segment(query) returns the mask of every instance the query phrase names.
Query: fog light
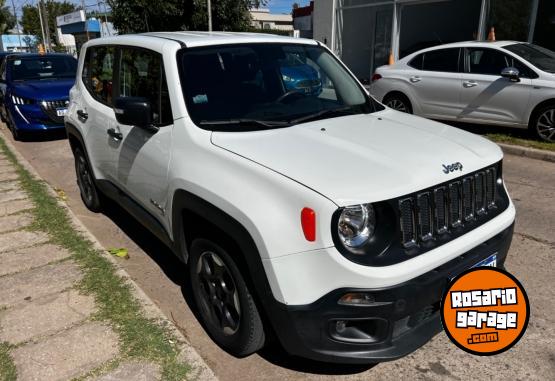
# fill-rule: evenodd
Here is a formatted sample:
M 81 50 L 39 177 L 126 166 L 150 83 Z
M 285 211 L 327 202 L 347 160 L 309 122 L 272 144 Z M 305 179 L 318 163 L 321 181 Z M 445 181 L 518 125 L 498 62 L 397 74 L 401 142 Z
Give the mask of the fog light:
M 336 323 L 336 327 L 335 328 L 337 333 L 343 333 L 345 331 L 346 327 L 346 322 L 342 320 L 338 320 Z
M 374 297 L 367 293 L 348 293 L 339 298 L 338 304 L 343 305 L 362 305 L 360 306 L 368 305 L 372 305 L 375 301 Z

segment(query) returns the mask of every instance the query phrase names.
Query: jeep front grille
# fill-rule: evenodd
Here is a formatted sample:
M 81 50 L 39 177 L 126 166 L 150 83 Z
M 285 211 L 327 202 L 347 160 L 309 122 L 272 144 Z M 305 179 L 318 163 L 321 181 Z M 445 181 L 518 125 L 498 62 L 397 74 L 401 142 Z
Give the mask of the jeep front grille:
M 496 208 L 496 193 L 497 171 L 495 167 L 491 167 L 431 189 L 420 192 L 412 196 L 399 199 L 399 213 L 402 244 L 407 249 L 413 248 L 428 241 L 447 236 L 457 229 L 463 228 L 465 224 L 472 225 L 482 218 L 485 222 L 486 215 Z

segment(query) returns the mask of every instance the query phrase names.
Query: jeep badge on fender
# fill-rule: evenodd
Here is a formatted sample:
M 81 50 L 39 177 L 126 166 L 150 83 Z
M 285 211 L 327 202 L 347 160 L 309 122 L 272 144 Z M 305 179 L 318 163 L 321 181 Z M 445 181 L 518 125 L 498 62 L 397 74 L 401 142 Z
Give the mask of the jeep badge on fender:
M 75 161 L 78 183 L 84 204 L 97 212 L 109 196 L 147 227 L 188 266 L 181 269 L 198 311 L 197 317 L 211 339 L 231 354 L 242 358 L 261 349 L 274 335 L 289 354 L 326 362 L 369 364 L 403 357 L 423 345 L 442 329 L 438 306 L 447 280 L 495 255 L 495 265 L 502 267 L 512 238 L 515 210 L 503 183 L 502 149 L 486 138 L 388 108 L 369 96 L 364 87 L 326 46 L 313 40 L 265 34 L 223 32 L 213 33 L 181 31 L 118 36 L 89 40 L 81 49 L 77 76 L 65 124 Z M 448 176 L 437 170 L 438 157 L 461 160 L 443 167 Z

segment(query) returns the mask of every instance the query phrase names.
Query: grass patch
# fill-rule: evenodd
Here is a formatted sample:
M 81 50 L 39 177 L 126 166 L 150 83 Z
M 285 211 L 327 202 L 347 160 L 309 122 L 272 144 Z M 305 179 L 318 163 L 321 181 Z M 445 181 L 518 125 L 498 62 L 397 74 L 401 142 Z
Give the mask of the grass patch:
M 486 134 L 487 137 L 492 140 L 499 143 L 503 143 L 522 146 L 527 147 L 551 151 L 555 152 L 555 143 L 546 142 L 542 141 L 517 137 L 508 134 L 494 133 Z
M 0 148 L 17 169 L 22 187 L 37 207 L 32 210 L 34 221 L 30 228 L 48 233 L 52 242 L 65 248 L 72 253 L 72 257 L 81 267 L 84 273 L 84 277 L 79 286 L 82 291 L 95 297 L 98 311 L 95 318 L 109 323 L 118 334 L 123 357 L 148 360 L 159 364 L 162 369 L 163 380 L 184 380 L 190 368 L 178 360 L 178 352 L 177 341 L 167 329 L 157 322 L 145 317 L 137 300 L 133 297 L 129 285 L 115 273 L 115 267 L 94 248 L 93 244 L 74 229 L 66 211 L 58 205 L 56 198 L 49 193 L 44 182 L 36 179 L 18 163 L 15 156 L 7 147 L 4 140 L 0 138 Z
M 10 354 L 10 345 L 4 342 L 0 342 L 0 381 L 15 381 L 17 378 L 17 371 Z

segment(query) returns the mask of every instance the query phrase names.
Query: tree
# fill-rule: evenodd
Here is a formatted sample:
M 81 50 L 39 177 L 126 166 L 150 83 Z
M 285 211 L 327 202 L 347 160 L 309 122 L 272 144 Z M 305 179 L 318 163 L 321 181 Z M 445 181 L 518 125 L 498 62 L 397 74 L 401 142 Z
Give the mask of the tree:
M 112 13 L 114 24 L 120 33 L 135 33 L 153 31 L 198 30 L 207 30 L 208 26 L 207 15 L 207 0 L 108 0 Z M 241 31 L 249 30 L 250 22 L 249 8 L 263 4 L 267 0 L 212 0 L 212 22 L 214 30 Z
M 0 0 L 0 34 L 6 34 L 10 29 L 14 28 L 16 23 L 15 16 L 11 12 L 10 7 L 5 4 L 7 2 L 4 0 Z
M 57 32 L 56 17 L 62 15 L 76 11 L 75 5 L 66 1 L 61 2 L 49 0 L 43 2 L 43 11 L 45 8 L 48 19 L 49 32 L 50 41 L 57 46 Z M 38 41 L 42 43 L 42 35 L 38 9 L 37 6 L 28 5 L 24 5 L 22 9 L 23 10 L 22 14 L 21 23 L 24 33 L 28 34 L 37 35 Z

